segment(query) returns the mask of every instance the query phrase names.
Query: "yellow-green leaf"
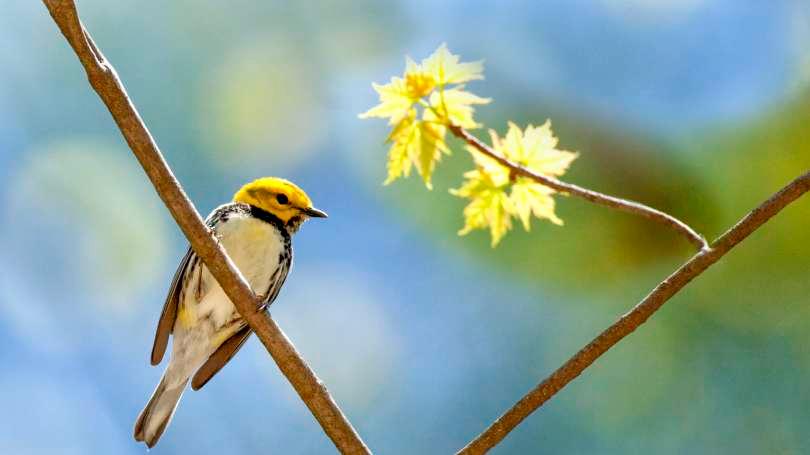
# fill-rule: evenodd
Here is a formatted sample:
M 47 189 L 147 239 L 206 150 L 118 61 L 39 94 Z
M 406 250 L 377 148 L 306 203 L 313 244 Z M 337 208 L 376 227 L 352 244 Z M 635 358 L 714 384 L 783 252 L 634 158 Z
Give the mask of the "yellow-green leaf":
M 362 119 L 374 117 L 381 118 L 389 118 L 389 124 L 393 125 L 397 124 L 406 116 L 413 105 L 418 99 L 414 99 L 409 96 L 406 82 L 403 78 L 393 77 L 390 83 L 385 85 L 375 84 L 371 84 L 378 94 L 380 103 L 358 116 Z
M 488 104 L 491 100 L 487 98 L 483 98 L 463 90 L 463 86 L 451 89 L 434 91 L 431 96 L 429 102 L 431 106 L 447 123 L 468 129 L 473 129 L 481 126 L 473 119 L 474 110 L 473 104 Z
M 458 84 L 478 79 L 483 79 L 483 61 L 461 63 L 459 56 L 451 53 L 447 48 L 446 44 L 442 44 L 436 51 L 423 61 L 421 66 L 424 71 L 430 73 L 436 81 L 437 85 L 442 86 L 449 84 Z
M 496 188 L 479 187 L 479 191 L 477 191 L 470 196 L 471 201 L 464 209 L 465 226 L 459 231 L 459 235 L 465 235 L 474 229 L 480 229 L 489 227 L 491 235 L 491 246 L 495 247 L 511 227 L 511 213 L 512 209 L 510 199 L 502 189 Z
M 399 178 L 408 176 L 412 166 L 416 166 L 417 171 L 422 177 L 427 187 L 432 189 L 431 178 L 436 164 L 439 160 L 442 153 L 450 153 L 445 143 L 446 127 L 434 122 L 416 119 L 416 111 L 412 109 L 394 128 L 388 139 L 392 144 L 387 165 L 388 175 L 384 184 L 389 184 Z
M 372 84 L 379 97 L 379 104 L 358 116 L 362 118 L 387 118 L 393 127 L 388 139 L 392 144 L 389 153 L 387 166 L 388 172 L 385 184 L 389 184 L 401 177 L 408 176 L 412 166 L 421 175 L 428 189 L 432 188 L 431 178 L 442 154 L 451 152 L 445 142 L 447 127 L 453 125 L 465 128 L 474 128 L 479 126 L 473 118 L 475 104 L 486 104 L 490 101 L 463 90 L 462 83 L 483 78 L 483 66 L 481 62 L 460 62 L 459 56 L 451 54 L 445 45 L 441 45 L 434 53 L 419 63 L 407 57 L 403 77 L 393 77 L 387 85 Z
M 553 223 L 558 225 L 562 225 L 564 221 L 557 217 L 554 211 L 555 207 L 555 202 L 551 195 L 556 191 L 550 188 L 525 178 L 519 178 L 512 186 L 510 197 L 515 214 L 521 221 L 526 231 L 530 231 L 530 220 L 532 215 L 542 219 L 543 218 L 547 219 Z
M 446 129 L 443 125 L 425 121 L 421 121 L 418 128 L 419 144 L 418 151 L 415 151 L 416 155 L 414 161 L 420 174 L 423 178 L 425 184 L 428 189 L 432 189 L 432 184 L 431 179 L 436 164 L 440 159 L 442 153 L 449 153 L 449 150 L 444 141 Z
M 394 128 L 388 138 L 392 145 L 389 151 L 387 167 L 388 174 L 384 184 L 387 185 L 399 178 L 403 176 L 407 177 L 410 173 L 412 163 L 409 150 L 412 146 L 410 145 L 417 139 L 416 124 L 416 110 L 410 109 L 407 114 Z
M 490 228 L 494 247 L 511 227 L 511 217 L 517 217 L 528 232 L 532 216 L 560 225 L 562 221 L 555 213 L 554 190 L 525 177 L 512 176 L 510 170 L 476 148 L 468 146 L 477 168 L 464 174 L 465 181 L 460 188 L 451 192 L 460 197 L 470 198 L 470 202 L 464 211 L 465 226 L 459 233 L 463 235 L 473 229 Z M 556 149 L 558 141 L 551 131 L 550 122 L 540 127 L 529 126 L 524 131 L 511 122 L 505 136 L 501 139 L 495 131 L 490 130 L 494 151 L 511 161 L 543 175 L 558 176 L 563 174 L 577 155 L 573 153 Z
M 578 155 L 572 152 L 557 149 L 558 140 L 553 134 L 550 121 L 546 121 L 544 125 L 537 127 L 530 125 L 523 131 L 510 121 L 507 133 L 503 139 L 499 139 L 493 131 L 493 148 L 502 155 L 514 162 L 542 175 L 551 176 L 561 176 L 566 172 L 571 163 Z

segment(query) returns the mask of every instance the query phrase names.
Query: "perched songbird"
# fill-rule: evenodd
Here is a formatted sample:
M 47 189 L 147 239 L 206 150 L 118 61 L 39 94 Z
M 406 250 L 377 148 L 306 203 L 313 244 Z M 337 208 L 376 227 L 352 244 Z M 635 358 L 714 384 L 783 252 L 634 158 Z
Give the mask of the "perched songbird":
M 152 448 L 169 423 L 189 379 L 194 390 L 201 388 L 232 358 L 252 332 L 222 289 L 190 247 L 174 276 L 159 320 L 151 355 L 152 365 L 160 363 L 166 350 L 169 338 L 173 334 L 172 351 L 170 361 L 150 400 L 137 419 L 134 430 L 134 438 Z M 232 203 L 220 206 L 211 213 L 206 221 L 265 307 L 274 302 L 292 265 L 291 237 L 309 217 L 326 218 L 326 213 L 314 208 L 307 194 L 288 180 L 266 176 L 245 185 L 235 195 Z

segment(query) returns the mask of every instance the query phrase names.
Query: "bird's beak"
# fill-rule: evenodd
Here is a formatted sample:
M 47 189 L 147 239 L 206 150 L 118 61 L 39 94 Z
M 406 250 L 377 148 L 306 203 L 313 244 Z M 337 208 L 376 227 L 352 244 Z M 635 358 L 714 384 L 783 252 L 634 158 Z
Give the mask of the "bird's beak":
M 301 212 L 310 217 L 321 218 L 328 218 L 328 215 L 324 212 L 320 210 L 313 207 L 309 207 L 309 208 L 302 209 Z

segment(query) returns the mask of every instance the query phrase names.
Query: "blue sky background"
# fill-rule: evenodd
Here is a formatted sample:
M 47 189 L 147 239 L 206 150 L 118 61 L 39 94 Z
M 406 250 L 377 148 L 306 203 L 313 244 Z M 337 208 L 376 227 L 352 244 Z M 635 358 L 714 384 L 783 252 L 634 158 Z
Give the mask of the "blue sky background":
M 450 453 L 460 448 L 518 398 L 640 298 L 691 253 L 681 239 L 649 223 L 566 198 L 557 201 L 564 228 L 536 222 L 531 233 L 512 232 L 496 250 L 484 232 L 458 238 L 463 202 L 448 194 L 471 164 L 461 148 L 439 168 L 433 193 L 414 180 L 384 187 L 385 123 L 358 120 L 356 115 L 377 102 L 370 85 L 402 72 L 405 54 L 421 59 L 443 42 L 467 60 L 485 59 L 487 80 L 470 84 L 471 91 L 495 100 L 479 110 L 479 119 L 502 132 L 508 120 L 538 124 L 551 117 L 564 147 L 581 152 L 568 177 L 571 182 L 646 202 L 677 214 L 712 238 L 773 191 L 809 166 L 810 7 L 806 1 L 606 0 L 508 2 L 241 2 L 151 3 L 79 1 L 83 21 L 118 72 L 180 181 L 203 214 L 229 199 L 241 183 L 262 175 L 280 175 L 298 182 L 331 218 L 309 222 L 295 238 L 296 265 L 271 312 L 326 384 L 375 453 Z M 168 283 L 187 245 L 135 161 L 44 7 L 36 2 L 12 2 L 0 18 L 0 215 L 0 405 L 0 453 L 144 453 L 130 436 L 134 420 L 162 373 L 147 362 L 154 330 Z M 809 203 L 796 204 L 704 276 L 513 433 L 493 453 L 805 453 L 808 449 L 810 351 L 807 273 Z M 255 338 L 200 392 L 186 392 L 173 422 L 153 453 L 329 453 L 333 447 Z

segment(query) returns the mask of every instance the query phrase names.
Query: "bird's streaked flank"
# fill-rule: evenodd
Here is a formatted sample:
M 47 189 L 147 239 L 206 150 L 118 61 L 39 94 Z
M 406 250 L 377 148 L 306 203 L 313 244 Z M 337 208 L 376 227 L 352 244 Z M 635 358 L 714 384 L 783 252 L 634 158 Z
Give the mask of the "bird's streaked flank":
M 174 276 L 158 324 L 150 361 L 155 366 L 162 360 L 171 334 L 173 339 L 171 359 L 159 384 L 135 423 L 134 438 L 150 447 L 154 446 L 168 425 L 189 379 L 194 390 L 201 388 L 232 358 L 252 332 L 198 256 L 189 248 Z M 309 217 L 326 217 L 325 213 L 313 207 L 310 199 L 303 190 L 287 180 L 273 177 L 265 177 L 244 185 L 235 195 L 232 203 L 220 206 L 209 215 L 206 221 L 265 307 L 275 300 L 292 265 L 291 237 Z

